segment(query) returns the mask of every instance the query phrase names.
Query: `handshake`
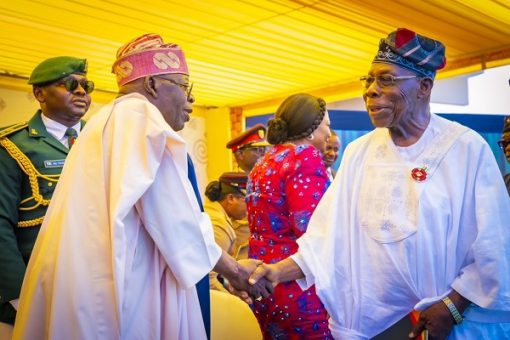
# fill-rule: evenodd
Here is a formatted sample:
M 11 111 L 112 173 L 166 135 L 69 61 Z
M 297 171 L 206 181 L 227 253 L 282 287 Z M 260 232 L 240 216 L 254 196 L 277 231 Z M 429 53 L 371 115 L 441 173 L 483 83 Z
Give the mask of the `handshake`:
M 290 257 L 273 264 L 266 264 L 259 260 L 249 259 L 236 261 L 224 251 L 213 271 L 222 274 L 229 282 L 229 292 L 236 295 L 249 304 L 253 303 L 253 300 L 259 300 L 267 297 L 273 293 L 273 287 L 280 282 L 293 281 L 304 277 L 302 270 Z
M 276 270 L 270 265 L 264 264 L 262 261 L 253 259 L 237 260 L 237 271 L 236 275 L 226 276 L 229 282 L 228 287 L 229 293 L 236 295 L 249 304 L 253 303 L 253 300 L 259 300 L 267 297 L 273 293 L 273 287 L 278 283 L 276 279 Z

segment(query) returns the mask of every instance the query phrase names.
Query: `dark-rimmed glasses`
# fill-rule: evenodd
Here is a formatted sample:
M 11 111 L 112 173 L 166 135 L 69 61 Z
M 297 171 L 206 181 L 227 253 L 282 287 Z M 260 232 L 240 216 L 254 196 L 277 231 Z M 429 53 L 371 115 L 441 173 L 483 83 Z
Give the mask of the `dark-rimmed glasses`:
M 65 87 L 67 91 L 71 92 L 72 93 L 77 89 L 79 85 L 83 88 L 86 93 L 89 94 L 94 90 L 95 85 L 93 81 L 82 79 L 84 80 L 78 80 L 74 78 L 71 77 L 63 80 L 58 83 L 57 84 Z
M 510 140 L 504 140 L 502 139 L 497 142 L 500 148 L 504 151 L 509 144 L 510 144 Z
M 393 86 L 395 85 L 397 81 L 411 79 L 419 77 L 417 75 L 399 76 L 394 76 L 390 74 L 382 74 L 384 75 L 372 76 L 368 75 L 360 77 L 360 80 L 365 88 L 368 88 L 373 82 L 377 80 L 377 83 L 382 87 L 388 87 Z
M 186 84 L 180 83 L 171 79 L 162 77 L 156 77 L 156 78 L 168 81 L 180 87 L 184 90 L 187 100 L 189 101 L 191 100 L 191 96 L 193 85 L 193 83 Z
M 238 151 L 252 150 L 253 151 L 259 154 L 264 154 L 266 151 L 266 147 L 264 146 L 246 146 L 238 149 Z

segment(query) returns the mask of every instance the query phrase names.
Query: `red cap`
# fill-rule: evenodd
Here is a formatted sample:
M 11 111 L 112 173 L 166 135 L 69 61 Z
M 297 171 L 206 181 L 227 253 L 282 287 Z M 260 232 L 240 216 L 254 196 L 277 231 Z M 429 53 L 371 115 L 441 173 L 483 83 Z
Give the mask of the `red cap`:
M 260 123 L 248 129 L 236 137 L 229 141 L 225 146 L 230 149 L 234 152 L 245 147 L 269 146 L 265 138 L 266 132 L 266 127 Z
M 246 194 L 246 189 L 248 178 L 248 174 L 244 172 L 227 172 L 225 173 L 224 173 L 220 176 L 219 181 L 228 185 L 235 188 L 241 192 L 241 193 Z

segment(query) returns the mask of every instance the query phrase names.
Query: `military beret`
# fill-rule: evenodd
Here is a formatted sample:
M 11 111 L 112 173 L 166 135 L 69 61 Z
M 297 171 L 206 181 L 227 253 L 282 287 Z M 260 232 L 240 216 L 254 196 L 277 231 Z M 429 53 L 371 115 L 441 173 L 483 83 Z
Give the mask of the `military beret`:
M 509 133 L 510 133 L 510 116 L 506 116 L 504 119 L 504 124 L 502 133 L 504 134 Z
M 410 30 L 403 28 L 399 28 L 380 41 L 379 49 L 372 63 L 388 63 L 397 65 L 408 69 L 422 76 L 434 78 L 437 70 L 442 68 L 446 65 L 445 50 L 444 45 L 438 41 L 418 34 Z
M 266 127 L 262 124 L 259 123 L 245 131 L 228 142 L 226 145 L 227 148 L 232 149 L 234 152 L 238 150 L 246 147 L 269 146 L 265 138 L 266 132 Z
M 220 182 L 227 185 L 237 189 L 239 191 L 244 194 L 246 189 L 248 178 L 248 174 L 245 172 L 226 172 L 221 175 L 219 179 Z
M 48 58 L 35 67 L 28 81 L 28 84 L 38 85 L 52 82 L 63 78 L 72 74 L 78 73 L 87 74 L 87 60 L 66 56 Z

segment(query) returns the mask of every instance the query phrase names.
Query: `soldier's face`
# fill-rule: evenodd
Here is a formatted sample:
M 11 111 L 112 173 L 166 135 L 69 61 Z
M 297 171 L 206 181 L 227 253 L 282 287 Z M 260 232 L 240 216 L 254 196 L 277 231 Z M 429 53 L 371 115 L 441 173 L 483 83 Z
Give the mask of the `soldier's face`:
M 74 74 L 50 84 L 42 87 L 34 86 L 34 94 L 37 100 L 40 102 L 43 113 L 50 118 L 55 120 L 65 125 L 70 126 L 74 125 L 83 117 L 90 107 L 91 100 L 90 96 L 83 87 L 87 80 L 85 76 L 78 74 Z M 73 78 L 77 80 L 79 85 L 72 91 L 68 90 L 64 84 L 67 78 Z
M 236 151 L 235 154 L 236 160 L 238 164 L 244 171 L 249 172 L 254 166 L 259 158 L 265 154 L 265 147 L 246 147 Z

